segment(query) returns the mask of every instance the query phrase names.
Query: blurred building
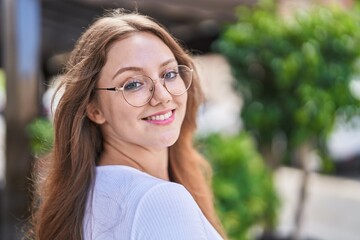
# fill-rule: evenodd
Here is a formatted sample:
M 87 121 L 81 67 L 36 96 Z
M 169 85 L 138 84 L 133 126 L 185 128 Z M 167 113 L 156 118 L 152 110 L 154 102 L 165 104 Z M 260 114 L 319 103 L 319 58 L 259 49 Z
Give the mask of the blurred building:
M 167 28 L 172 34 L 183 42 L 188 48 L 192 49 L 197 53 L 205 53 L 209 51 L 212 42 L 218 35 L 224 23 L 235 21 L 234 8 L 240 4 L 252 4 L 256 0 L 182 0 L 184 1 L 170 0 L 165 1 L 157 0 L 73 0 L 39 0 L 41 3 L 41 63 L 45 79 L 58 72 L 62 61 L 61 57 L 54 57 L 60 54 L 69 52 L 80 35 L 89 24 L 104 13 L 106 9 L 117 8 L 122 8 L 132 11 L 136 10 L 141 13 L 148 15 L 156 19 Z M 3 54 L 3 45 L 4 33 L 3 29 L 0 29 L 0 54 Z M 3 7 L 6 0 L 0 0 L 0 12 L 4 11 Z M 0 61 L 0 69 L 3 65 L 3 58 Z M 4 27 L 0 24 L 0 28 Z

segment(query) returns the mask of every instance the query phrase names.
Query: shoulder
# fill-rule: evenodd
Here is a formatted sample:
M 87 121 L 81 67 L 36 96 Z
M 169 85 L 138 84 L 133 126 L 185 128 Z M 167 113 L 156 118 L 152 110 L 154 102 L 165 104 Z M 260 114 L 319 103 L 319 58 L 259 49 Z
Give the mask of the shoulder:
M 173 205 L 178 203 L 190 205 L 193 207 L 198 208 L 195 202 L 190 194 L 182 185 L 175 183 L 162 180 L 132 168 L 123 166 L 107 166 L 103 167 L 97 168 L 96 173 L 96 178 L 93 189 L 93 200 L 103 200 L 109 202 L 113 200 L 118 205 L 123 203 L 126 204 L 129 210 L 130 205 L 135 206 L 134 211 L 152 204 L 154 200 L 157 203 L 162 203 L 161 206 Z
M 151 176 L 136 169 L 130 167 L 124 166 L 103 166 L 96 168 L 96 175 L 93 190 L 95 194 L 100 194 L 110 195 L 116 198 L 126 198 L 130 196 L 127 194 L 136 194 L 140 196 L 150 188 L 155 185 L 159 184 L 165 181 Z
M 217 232 L 211 226 L 190 194 L 182 185 L 174 183 L 168 182 L 166 183 L 157 185 L 153 187 L 144 195 L 139 203 L 136 211 L 132 228 L 131 239 L 215 239 L 221 239 Z
M 196 203 L 189 192 L 181 185 L 176 183 L 170 182 L 163 182 L 163 183 L 152 186 L 146 193 L 142 198 L 139 204 L 139 210 L 141 210 L 141 207 L 156 207 L 165 208 L 169 206 L 187 206 L 199 210 L 199 209 Z
M 89 197 L 85 212 L 84 225 L 84 239 L 145 239 L 149 240 L 154 239 L 158 240 L 167 239 L 221 239 L 206 219 L 190 193 L 180 184 L 165 181 L 128 167 L 110 166 L 97 168 L 96 179 L 92 193 Z
M 143 196 L 155 186 L 160 185 L 167 182 L 156 178 L 132 168 L 123 166 L 105 166 L 103 167 L 97 167 L 95 181 L 89 194 L 85 211 L 84 222 L 85 239 L 93 239 L 87 236 L 91 233 L 92 236 L 101 237 L 98 239 L 117 239 L 108 235 L 110 234 L 116 234 L 120 231 L 123 236 L 128 236 L 137 207 Z

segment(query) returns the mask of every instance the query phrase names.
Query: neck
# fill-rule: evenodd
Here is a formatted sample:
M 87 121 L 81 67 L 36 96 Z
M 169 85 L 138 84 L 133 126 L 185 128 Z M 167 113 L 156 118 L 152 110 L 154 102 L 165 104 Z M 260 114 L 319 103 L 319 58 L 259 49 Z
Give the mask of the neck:
M 168 153 L 167 148 L 160 150 L 151 150 L 140 147 L 135 145 L 125 146 L 121 144 L 114 145 L 110 143 L 105 141 L 104 144 L 104 150 L 100 157 L 99 165 L 123 165 L 132 167 L 149 174 L 160 179 L 169 180 L 168 167 Z

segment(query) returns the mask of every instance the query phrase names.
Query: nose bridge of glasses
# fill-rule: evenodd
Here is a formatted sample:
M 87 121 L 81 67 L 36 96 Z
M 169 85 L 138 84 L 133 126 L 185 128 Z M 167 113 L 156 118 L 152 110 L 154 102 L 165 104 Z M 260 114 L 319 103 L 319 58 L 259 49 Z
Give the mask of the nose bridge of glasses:
M 156 89 L 160 90 L 158 89 L 164 90 L 168 92 L 168 91 L 165 84 L 165 80 L 164 78 L 160 78 L 152 79 L 151 77 L 151 79 L 153 83 L 154 88 L 153 91 L 156 91 Z
M 153 80 L 154 85 L 153 94 L 153 99 L 154 97 L 159 99 L 160 98 L 167 98 L 172 95 L 171 94 L 167 88 L 166 86 L 163 78 L 160 78 Z
M 163 78 L 151 78 L 149 77 L 152 81 L 155 86 L 160 83 L 162 86 L 165 86 L 165 78 L 161 77 Z

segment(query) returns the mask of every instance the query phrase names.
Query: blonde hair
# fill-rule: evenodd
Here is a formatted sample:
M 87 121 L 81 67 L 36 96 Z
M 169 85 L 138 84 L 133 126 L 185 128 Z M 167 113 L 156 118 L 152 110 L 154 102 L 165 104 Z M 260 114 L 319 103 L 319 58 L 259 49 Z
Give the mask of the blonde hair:
M 126 38 L 130 34 L 136 32 L 149 32 L 160 38 L 172 51 L 179 64 L 186 65 L 194 69 L 196 69 L 190 57 L 168 32 L 151 18 L 135 13 L 124 13 L 119 10 L 115 10 L 100 18 L 87 29 L 78 41 L 72 53 L 67 65 L 59 88 L 65 89 L 57 107 L 54 117 L 55 138 L 53 150 L 40 168 L 46 175 L 43 180 L 37 181 L 36 189 L 35 208 L 33 216 L 33 236 L 38 240 L 75 239 L 82 239 L 82 229 L 85 205 L 95 177 L 94 171 L 99 156 L 102 150 L 102 137 L 98 125 L 92 122 L 86 115 L 86 108 L 88 104 L 95 96 L 94 90 L 99 74 L 105 63 L 108 49 L 111 44 L 120 39 Z M 169 170 L 170 180 L 184 185 L 191 194 L 211 224 L 223 235 L 223 232 L 214 209 L 211 189 L 205 175 L 210 176 L 211 170 L 205 159 L 197 152 L 192 143 L 194 132 L 196 128 L 196 117 L 198 108 L 203 98 L 197 74 L 194 70 L 194 79 L 188 94 L 187 110 L 179 138 L 175 144 L 169 148 Z

